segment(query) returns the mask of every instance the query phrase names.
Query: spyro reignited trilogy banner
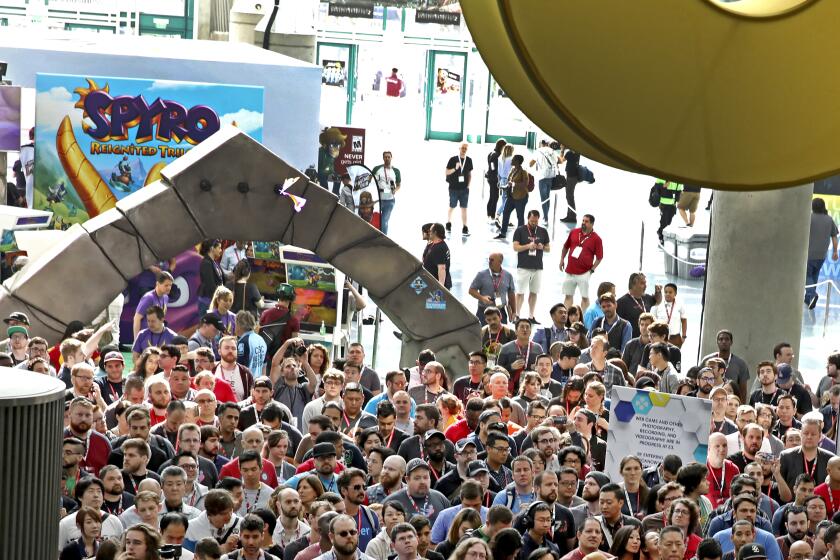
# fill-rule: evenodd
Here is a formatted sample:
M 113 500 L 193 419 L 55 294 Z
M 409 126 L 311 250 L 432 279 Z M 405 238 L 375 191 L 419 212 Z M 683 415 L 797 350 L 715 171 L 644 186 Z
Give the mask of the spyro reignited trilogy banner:
M 54 228 L 64 229 L 87 220 L 114 207 L 117 201 L 158 180 L 163 167 L 228 124 L 236 126 L 258 141 L 263 140 L 263 87 L 192 82 L 79 75 L 38 74 L 36 82 L 35 185 L 35 208 L 50 210 L 54 213 Z M 165 270 L 174 266 L 175 285 L 167 313 L 167 325 L 177 331 L 188 329 L 196 323 L 196 295 L 200 258 L 195 251 L 188 251 L 169 262 L 158 265 Z M 129 285 L 121 323 L 121 339 L 131 341 L 131 319 L 140 296 L 154 285 L 154 273 L 147 271 L 132 280 Z

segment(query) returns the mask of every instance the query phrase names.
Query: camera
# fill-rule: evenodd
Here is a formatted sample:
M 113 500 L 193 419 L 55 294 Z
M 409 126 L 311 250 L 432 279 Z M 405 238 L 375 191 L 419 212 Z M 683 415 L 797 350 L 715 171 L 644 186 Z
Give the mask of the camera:
M 301 357 L 306 353 L 307 349 L 305 344 L 301 342 L 288 346 L 283 357 L 288 358 L 294 356 Z
M 182 552 L 182 545 L 177 545 L 165 544 L 160 549 L 160 557 L 163 559 L 173 559 L 177 560 L 181 558 Z

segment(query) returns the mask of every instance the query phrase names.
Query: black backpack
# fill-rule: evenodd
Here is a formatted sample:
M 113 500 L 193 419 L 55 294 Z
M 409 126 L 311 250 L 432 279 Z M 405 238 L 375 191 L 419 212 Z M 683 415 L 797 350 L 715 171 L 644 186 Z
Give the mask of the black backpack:
M 658 207 L 660 203 L 661 195 L 660 183 L 654 183 L 650 190 L 648 201 L 651 207 Z

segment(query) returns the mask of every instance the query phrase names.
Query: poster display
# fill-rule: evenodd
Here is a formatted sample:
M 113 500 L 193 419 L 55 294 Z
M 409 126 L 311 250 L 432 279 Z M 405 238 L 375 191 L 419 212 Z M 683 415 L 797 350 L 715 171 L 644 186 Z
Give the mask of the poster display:
M 463 91 L 463 85 L 462 81 L 465 73 L 466 58 L 463 53 L 435 52 L 433 59 L 434 84 L 431 94 L 431 130 L 444 133 L 460 133 L 462 129 Z
M 340 180 L 340 176 L 346 172 L 349 166 L 356 165 L 363 165 L 365 154 L 365 129 L 339 126 L 331 126 L 323 129 L 319 135 L 318 172 L 319 183 L 326 188 L 330 188 Z
M 92 218 L 114 207 L 119 200 L 159 179 L 162 168 L 227 124 L 238 127 L 258 141 L 262 141 L 263 121 L 263 87 L 112 77 L 50 74 L 38 74 L 36 81 L 35 208 L 53 211 L 55 228 L 64 229 Z M 179 332 L 196 324 L 196 295 L 200 257 L 195 251 L 188 251 L 158 266 L 173 272 L 178 297 L 171 297 L 167 313 L 167 326 Z M 130 342 L 132 334 L 131 322 L 138 298 L 155 285 L 153 272 L 145 271 L 130 281 L 121 322 L 122 342 Z
M 711 400 L 614 386 L 609 394 L 611 400 L 605 472 L 613 480 L 621 480 L 619 464 L 626 455 L 635 455 L 640 458 L 645 468 L 658 465 L 666 455 L 673 454 L 681 457 L 683 463 L 694 462 L 705 463 L 711 422 Z
M 347 76 L 346 71 L 346 61 L 342 60 L 330 60 L 324 59 L 322 62 L 322 84 L 330 86 L 344 87 Z
M 347 168 L 347 172 L 350 176 L 349 181 L 345 180 L 342 184 L 342 189 L 340 195 L 340 202 L 374 227 L 380 230 L 381 224 L 380 197 L 378 186 L 370 169 L 363 165 L 352 165 Z
M 5 151 L 19 151 L 21 144 L 21 87 L 17 86 L 0 86 L 0 152 Z

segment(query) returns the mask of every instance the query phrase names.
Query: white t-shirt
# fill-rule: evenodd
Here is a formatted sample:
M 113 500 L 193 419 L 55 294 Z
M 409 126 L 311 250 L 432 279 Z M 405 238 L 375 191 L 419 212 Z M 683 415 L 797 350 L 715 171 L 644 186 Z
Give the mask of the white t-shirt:
M 25 196 L 28 208 L 32 209 L 34 206 L 34 178 L 35 154 L 34 145 L 26 145 L 21 147 L 20 155 L 20 159 L 26 182 Z
M 556 170 L 557 156 L 553 150 L 549 147 L 545 146 L 540 148 L 535 152 L 534 157 L 536 170 L 534 174 L 536 180 L 551 178 L 556 176 Z
M 81 537 L 81 533 L 75 522 L 77 511 L 64 517 L 59 524 L 59 552 L 70 542 Z M 111 537 L 118 539 L 122 536 L 124 529 L 123 525 L 120 520 L 116 516 L 109 514 L 102 524 L 101 533 L 102 538 Z
M 676 335 L 681 334 L 681 320 L 686 317 L 686 312 L 684 304 L 677 298 L 672 304 L 663 300 L 662 303 L 654 306 L 651 311 L 657 321 L 665 322 L 669 327 L 669 335 Z

